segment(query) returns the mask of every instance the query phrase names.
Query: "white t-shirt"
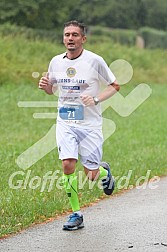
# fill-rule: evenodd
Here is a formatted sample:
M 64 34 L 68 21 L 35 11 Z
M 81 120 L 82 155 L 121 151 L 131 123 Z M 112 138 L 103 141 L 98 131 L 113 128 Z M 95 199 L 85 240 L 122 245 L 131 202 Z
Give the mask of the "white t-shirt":
M 85 106 L 80 99 L 80 95 L 89 95 L 93 97 L 98 95 L 100 91 L 101 84 L 109 85 L 115 81 L 115 77 L 103 59 L 103 58 L 94 53 L 84 49 L 82 53 L 78 58 L 71 60 L 66 57 L 66 53 L 61 54 L 53 57 L 49 65 L 49 78 L 52 84 L 57 85 L 59 90 L 58 109 L 58 115 L 57 120 L 62 121 L 76 127 L 92 128 L 101 129 L 102 127 L 102 122 L 101 109 L 100 104 L 91 106 Z

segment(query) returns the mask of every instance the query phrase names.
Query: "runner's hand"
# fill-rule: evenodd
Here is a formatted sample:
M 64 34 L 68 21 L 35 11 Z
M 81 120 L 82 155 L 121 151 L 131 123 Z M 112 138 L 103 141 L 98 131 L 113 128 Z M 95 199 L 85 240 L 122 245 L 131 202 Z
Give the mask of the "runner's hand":
M 81 100 L 85 106 L 90 106 L 95 105 L 93 97 L 88 95 L 82 95 L 80 96 Z
M 47 73 L 46 76 L 44 76 L 40 79 L 39 84 L 40 85 L 38 85 L 40 89 L 46 90 L 49 84 L 50 84 L 49 79 L 49 73 Z
M 46 76 L 42 77 L 40 80 L 38 85 L 39 89 L 41 89 L 45 91 L 46 93 L 50 95 L 56 92 L 57 88 L 57 84 L 56 86 L 52 85 L 49 79 L 49 73 L 47 73 Z

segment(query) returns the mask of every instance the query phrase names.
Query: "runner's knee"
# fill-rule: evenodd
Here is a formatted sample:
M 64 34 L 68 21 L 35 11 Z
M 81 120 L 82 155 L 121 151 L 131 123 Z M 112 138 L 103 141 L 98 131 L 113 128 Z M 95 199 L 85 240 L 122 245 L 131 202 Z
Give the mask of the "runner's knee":
M 66 159 L 62 161 L 63 170 L 64 174 L 68 174 L 66 175 L 74 173 L 75 169 L 76 161 L 76 159 Z
M 85 171 L 87 178 L 88 176 L 88 179 L 92 181 L 96 181 L 98 179 L 99 175 L 99 169 L 93 170 L 89 170 L 86 168 L 85 167 Z

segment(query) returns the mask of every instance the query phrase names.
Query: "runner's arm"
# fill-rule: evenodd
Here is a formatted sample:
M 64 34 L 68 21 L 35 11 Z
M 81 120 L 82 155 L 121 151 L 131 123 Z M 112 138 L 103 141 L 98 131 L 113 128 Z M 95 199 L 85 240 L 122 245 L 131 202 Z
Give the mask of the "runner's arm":
M 99 101 L 100 102 L 104 101 L 111 97 L 112 96 L 117 92 L 119 91 L 120 87 L 117 81 L 114 81 L 114 82 L 107 86 L 102 92 L 97 95 L 97 97 Z M 94 97 L 87 95 L 81 95 L 80 97 L 81 99 L 84 104 L 84 105 L 89 106 L 95 105 L 94 98 Z

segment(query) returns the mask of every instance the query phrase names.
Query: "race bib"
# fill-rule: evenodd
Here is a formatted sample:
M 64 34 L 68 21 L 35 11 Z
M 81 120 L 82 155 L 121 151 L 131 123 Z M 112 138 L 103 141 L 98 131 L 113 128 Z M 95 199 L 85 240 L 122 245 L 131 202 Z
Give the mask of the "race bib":
M 84 120 L 84 109 L 83 105 L 72 105 L 66 104 L 68 105 L 64 105 L 64 106 L 59 108 L 59 115 L 61 119 L 69 121 L 79 121 Z

